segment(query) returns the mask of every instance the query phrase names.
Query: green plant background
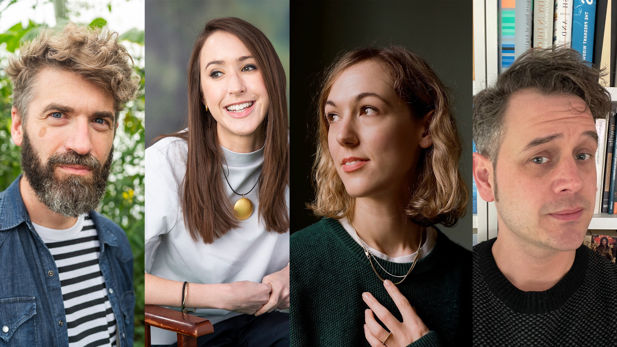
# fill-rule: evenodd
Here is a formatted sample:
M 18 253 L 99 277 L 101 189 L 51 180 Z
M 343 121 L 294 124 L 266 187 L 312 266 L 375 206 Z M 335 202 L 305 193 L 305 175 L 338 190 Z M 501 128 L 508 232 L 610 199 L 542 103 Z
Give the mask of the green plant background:
M 141 29 L 132 29 L 119 33 L 119 39 L 129 50 L 133 56 L 135 73 L 141 77 L 139 89 L 136 99 L 128 103 L 120 114 L 119 125 L 114 142 L 114 162 L 107 189 L 102 202 L 99 207 L 99 212 L 111 219 L 125 230 L 131 245 L 134 257 L 134 282 L 136 298 L 135 315 L 135 331 L 134 346 L 143 346 L 144 342 L 144 193 L 143 185 L 144 175 L 144 113 L 145 103 L 144 90 L 145 76 L 143 52 L 144 40 L 143 24 Z M 20 163 L 20 148 L 13 144 L 10 133 L 11 117 L 11 83 L 4 69 L 7 65 L 9 56 L 18 52 L 20 44 L 37 36 L 40 31 L 49 26 L 31 20 L 25 25 L 17 18 L 10 18 L 2 15 L 16 0 L 0 1 L 0 17 L 3 21 L 14 20 L 15 24 L 5 31 L 0 33 L 0 190 L 5 190 L 21 172 Z M 113 31 L 113 28 L 107 28 L 108 19 L 114 15 L 112 1 L 108 2 L 106 6 L 107 12 L 86 23 L 80 21 L 80 12 L 86 4 L 82 2 L 68 2 L 64 0 L 53 1 L 55 7 L 56 27 L 63 27 L 68 21 L 96 28 L 105 28 Z M 36 1 L 32 7 L 40 6 L 50 1 Z

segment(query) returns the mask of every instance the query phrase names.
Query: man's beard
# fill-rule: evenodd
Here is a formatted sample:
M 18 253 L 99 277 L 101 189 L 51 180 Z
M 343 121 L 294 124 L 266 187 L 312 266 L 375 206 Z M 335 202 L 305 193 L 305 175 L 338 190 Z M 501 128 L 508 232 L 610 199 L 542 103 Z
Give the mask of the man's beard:
M 90 154 L 82 155 L 69 151 L 65 153 L 52 155 L 48 159 L 46 165 L 42 165 L 38 155 L 32 147 L 25 131 L 21 150 L 22 158 L 22 168 L 30 184 L 40 201 L 44 203 L 50 210 L 66 216 L 75 217 L 88 212 L 96 208 L 105 191 L 107 179 L 109 175 L 112 159 L 113 145 L 107 160 L 103 165 Z M 55 168 L 61 165 L 78 165 L 90 168 L 92 176 L 90 178 L 74 175 L 58 178 L 54 174 Z

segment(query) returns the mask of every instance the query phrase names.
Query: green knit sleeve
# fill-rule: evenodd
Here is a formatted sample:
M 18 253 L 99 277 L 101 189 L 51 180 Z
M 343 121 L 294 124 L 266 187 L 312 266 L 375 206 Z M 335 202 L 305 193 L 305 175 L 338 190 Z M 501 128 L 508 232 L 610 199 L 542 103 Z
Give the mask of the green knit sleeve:
M 440 347 L 441 345 L 437 333 L 434 331 L 430 331 L 425 335 L 423 336 L 419 339 L 412 343 L 407 346 L 409 347 Z

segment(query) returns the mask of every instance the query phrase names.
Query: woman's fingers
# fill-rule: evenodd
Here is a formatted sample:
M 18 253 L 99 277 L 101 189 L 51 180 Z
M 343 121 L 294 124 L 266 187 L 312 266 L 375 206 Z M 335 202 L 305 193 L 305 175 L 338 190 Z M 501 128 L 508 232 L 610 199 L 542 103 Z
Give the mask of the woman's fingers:
M 379 339 L 375 336 L 372 333 L 368 327 L 367 324 L 364 324 L 364 331 L 365 337 L 368 343 L 373 347 L 382 347 L 383 345 Z
M 388 333 L 377 321 L 374 316 L 372 311 L 370 309 L 366 309 L 365 312 L 365 324 L 368 328 L 369 330 L 374 336 L 379 337 L 387 335 Z
M 258 316 L 271 311 L 275 309 L 278 303 L 278 299 L 280 290 L 281 290 L 278 286 L 272 285 L 272 283 L 265 282 L 264 284 L 267 284 L 271 286 L 271 290 L 268 302 L 265 303 L 260 309 L 255 312 L 255 316 Z
M 392 299 L 401 314 L 403 321 L 414 320 L 418 317 L 415 311 L 407 299 L 390 280 L 384 280 L 384 286 L 386 290 Z
M 377 301 L 371 293 L 366 292 L 361 295 L 364 301 L 375 314 L 385 325 L 388 329 L 390 331 L 394 330 L 400 322 L 382 305 Z

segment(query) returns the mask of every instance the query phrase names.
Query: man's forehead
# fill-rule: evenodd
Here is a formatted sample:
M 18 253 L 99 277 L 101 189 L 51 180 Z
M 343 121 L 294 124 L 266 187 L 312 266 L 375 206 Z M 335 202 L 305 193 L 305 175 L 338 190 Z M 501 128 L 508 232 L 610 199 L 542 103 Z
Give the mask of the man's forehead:
M 594 119 L 589 108 L 581 98 L 572 94 L 546 94 L 533 89 L 527 89 L 516 92 L 509 99 L 504 115 L 503 123 L 506 131 L 508 129 L 525 133 L 533 132 L 535 130 L 540 131 L 560 126 L 565 126 L 582 127 L 581 131 L 591 128 L 595 128 Z

